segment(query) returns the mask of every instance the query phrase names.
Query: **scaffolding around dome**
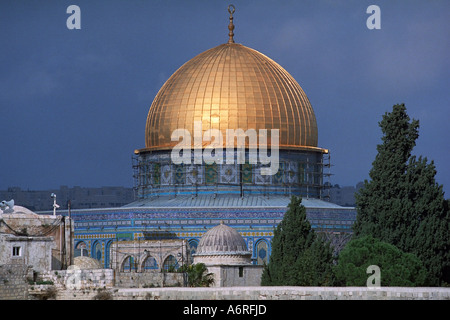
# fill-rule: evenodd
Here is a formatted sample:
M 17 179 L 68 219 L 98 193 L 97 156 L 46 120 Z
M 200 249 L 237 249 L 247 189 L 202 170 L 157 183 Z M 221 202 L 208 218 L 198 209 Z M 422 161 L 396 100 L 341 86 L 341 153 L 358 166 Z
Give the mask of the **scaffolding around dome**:
M 278 195 L 288 196 L 297 195 L 307 198 L 329 199 L 328 191 L 331 164 L 329 153 L 293 150 L 280 150 L 279 159 L 279 168 L 277 173 L 273 175 L 262 175 L 260 170 L 263 165 L 246 163 L 239 165 L 236 161 L 232 164 L 207 164 L 203 162 L 196 165 L 194 160 L 190 165 L 174 164 L 171 160 L 170 153 L 166 151 L 149 151 L 140 153 L 132 158 L 133 162 L 133 169 L 134 187 L 137 199 L 146 199 L 163 196 L 175 197 L 180 195 L 196 197 L 201 194 L 209 194 L 213 196 L 224 194 L 244 197 L 248 195 L 261 195 L 265 196 Z

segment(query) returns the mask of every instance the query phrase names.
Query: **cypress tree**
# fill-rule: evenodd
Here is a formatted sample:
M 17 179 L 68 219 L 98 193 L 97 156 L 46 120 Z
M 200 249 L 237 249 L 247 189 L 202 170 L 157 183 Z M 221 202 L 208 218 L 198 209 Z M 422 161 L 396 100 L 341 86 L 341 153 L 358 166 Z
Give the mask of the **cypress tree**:
M 390 240 L 387 242 L 395 242 L 398 235 L 394 227 L 399 223 L 396 220 L 397 216 L 390 214 L 392 210 L 401 208 L 402 204 L 400 200 L 405 196 L 403 185 L 408 160 L 417 139 L 419 123 L 415 120 L 411 121 L 406 112 L 405 105 L 394 105 L 392 113 L 386 113 L 379 125 L 382 131 L 383 135 L 382 139 L 383 143 L 377 146 L 378 153 L 373 163 L 369 174 L 371 181 L 364 181 L 364 187 L 359 190 L 355 195 L 357 208 L 358 212 L 357 219 L 354 225 L 355 236 L 370 234 L 381 239 Z
M 370 235 L 380 240 L 391 244 L 403 251 L 415 254 L 424 264 L 429 273 L 428 285 L 439 285 L 443 277 L 443 272 L 448 268 L 450 255 L 449 214 L 445 207 L 445 202 L 443 190 L 435 181 L 436 170 L 433 162 L 428 164 L 426 158 L 410 156 L 418 135 L 419 121 L 410 119 L 406 112 L 406 107 L 402 104 L 393 106 L 393 112 L 385 114 L 379 124 L 383 133 L 382 144 L 377 146 L 378 153 L 369 174 L 371 181 L 364 181 L 364 186 L 356 194 L 357 219 L 353 227 L 355 237 Z
M 293 196 L 283 219 L 277 226 L 274 231 L 274 236 L 272 242 L 272 251 L 269 264 L 264 268 L 261 285 L 329 285 L 332 281 L 332 251 L 329 245 L 317 237 L 306 216 L 306 209 L 301 203 L 302 199 Z

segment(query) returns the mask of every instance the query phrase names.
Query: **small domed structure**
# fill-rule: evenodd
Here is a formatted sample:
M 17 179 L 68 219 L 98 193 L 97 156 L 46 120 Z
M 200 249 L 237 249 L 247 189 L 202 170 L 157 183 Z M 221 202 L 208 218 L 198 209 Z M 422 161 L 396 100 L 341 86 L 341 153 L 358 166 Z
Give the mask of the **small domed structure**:
M 194 263 L 203 263 L 206 265 L 225 265 L 246 264 L 250 264 L 251 253 L 248 249 L 244 239 L 236 230 L 222 223 L 221 224 L 207 231 L 202 237 L 197 247 L 197 252 L 193 255 L 194 259 Z
M 0 214 L 8 214 L 12 216 L 10 217 L 16 217 L 13 215 L 17 215 L 17 217 L 24 217 L 26 216 L 28 218 L 36 218 L 39 216 L 34 212 L 32 211 L 27 208 L 22 206 L 14 205 L 13 208 L 6 208 L 5 210 L 1 211 L 0 210 Z

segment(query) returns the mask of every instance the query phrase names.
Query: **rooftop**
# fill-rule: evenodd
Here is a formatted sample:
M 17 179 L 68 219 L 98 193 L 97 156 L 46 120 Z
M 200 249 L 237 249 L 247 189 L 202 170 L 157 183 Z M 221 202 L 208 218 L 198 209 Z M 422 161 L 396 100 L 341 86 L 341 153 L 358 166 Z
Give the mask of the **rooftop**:
M 242 197 L 238 195 L 228 194 L 219 194 L 215 196 L 209 194 L 207 195 L 198 195 L 194 197 L 189 195 L 184 195 L 173 197 L 167 197 L 163 196 L 139 200 L 126 205 L 122 208 L 145 207 L 218 207 L 222 208 L 241 207 L 287 207 L 291 199 L 289 196 L 277 196 L 249 195 Z M 340 208 L 338 209 L 346 208 L 336 204 L 322 200 L 313 198 L 302 198 L 302 204 L 308 208 Z

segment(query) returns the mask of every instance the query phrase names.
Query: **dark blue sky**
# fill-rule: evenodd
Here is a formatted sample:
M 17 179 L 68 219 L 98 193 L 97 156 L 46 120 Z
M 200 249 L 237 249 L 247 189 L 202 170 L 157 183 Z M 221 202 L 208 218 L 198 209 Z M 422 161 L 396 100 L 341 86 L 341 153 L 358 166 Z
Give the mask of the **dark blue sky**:
M 135 149 L 144 147 L 145 124 L 148 110 L 154 97 L 162 85 L 177 68 L 197 54 L 228 41 L 228 1 L 123 0 L 119 1 L 31 1 L 1 0 L 0 5 L 0 147 L 0 190 L 14 185 L 30 190 L 56 188 L 61 185 L 94 187 L 103 186 L 133 186 L 131 157 Z M 332 184 L 353 185 L 367 178 L 381 135 L 378 123 L 385 112 L 390 111 L 395 103 L 405 103 L 409 116 L 420 120 L 420 135 L 414 153 L 435 161 L 438 183 L 443 184 L 448 196 L 450 181 L 449 159 L 450 115 L 450 1 L 422 1 L 336 0 L 300 1 L 238 0 L 232 2 L 235 6 L 235 40 L 267 55 L 279 63 L 299 82 L 311 101 L 319 125 L 319 146 L 330 149 L 334 175 L 331 180 Z M 81 7 L 81 30 L 68 30 L 66 9 L 71 3 Z M 381 8 L 381 30 L 370 30 L 366 27 L 367 7 L 374 4 Z

